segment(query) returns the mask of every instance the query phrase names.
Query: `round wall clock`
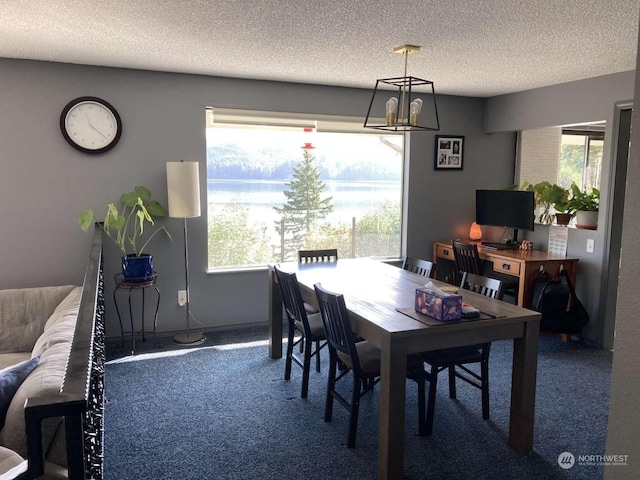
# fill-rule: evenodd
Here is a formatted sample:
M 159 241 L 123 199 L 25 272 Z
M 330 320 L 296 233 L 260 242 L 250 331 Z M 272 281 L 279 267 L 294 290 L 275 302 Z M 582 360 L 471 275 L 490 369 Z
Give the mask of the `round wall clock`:
M 94 154 L 105 152 L 113 148 L 120 138 L 122 130 L 122 122 L 118 113 L 113 106 L 104 100 L 96 97 L 79 97 L 69 102 L 62 111 L 60 119 L 60 127 L 64 137 L 70 145 L 83 152 Z

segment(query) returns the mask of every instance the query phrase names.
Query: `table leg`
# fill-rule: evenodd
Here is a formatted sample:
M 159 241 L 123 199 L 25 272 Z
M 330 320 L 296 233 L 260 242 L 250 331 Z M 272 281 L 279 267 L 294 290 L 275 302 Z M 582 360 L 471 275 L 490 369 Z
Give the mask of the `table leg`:
M 534 428 L 537 363 L 539 332 L 539 320 L 525 323 L 524 337 L 514 339 L 510 419 L 509 434 L 509 445 L 517 451 L 530 452 L 533 448 L 533 438 Z
M 142 343 L 146 342 L 145 333 L 144 323 L 145 315 L 145 290 L 147 289 L 142 289 L 142 315 L 141 319 L 142 319 L 141 323 L 142 335 Z
M 378 479 L 403 479 L 404 434 L 405 412 L 406 368 L 406 352 L 394 347 L 389 339 L 381 348 L 380 409 L 379 416 L 379 454 Z
M 116 298 L 116 295 L 119 290 L 119 287 L 116 287 L 113 293 L 113 299 L 117 314 L 121 330 L 122 348 L 124 348 L 124 341 L 125 343 L 124 337 L 124 333 L 123 326 L 121 318 L 121 316 Z
M 156 331 L 158 315 L 160 300 L 160 292 L 157 286 L 154 283 L 153 287 L 155 290 L 157 294 L 157 299 L 154 317 L 153 328 L 153 346 L 155 349 L 156 345 Z
M 131 328 L 131 333 L 132 351 L 132 355 L 135 354 L 135 339 L 134 324 L 132 312 L 131 291 L 131 289 L 129 289 L 128 294 L 128 300 L 129 312 Z
M 278 359 L 282 358 L 282 326 L 283 322 L 282 298 L 280 289 L 276 281 L 275 271 L 270 268 L 268 273 L 269 291 L 269 356 L 274 359 Z

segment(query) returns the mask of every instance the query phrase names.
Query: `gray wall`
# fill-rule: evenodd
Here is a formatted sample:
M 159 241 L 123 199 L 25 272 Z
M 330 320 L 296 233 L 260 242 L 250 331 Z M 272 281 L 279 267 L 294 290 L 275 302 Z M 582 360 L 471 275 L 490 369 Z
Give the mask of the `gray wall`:
M 640 324 L 637 311 L 638 283 L 638 273 L 640 269 L 640 258 L 637 247 L 637 240 L 640 234 L 640 212 L 637 207 L 640 203 L 640 188 L 629 188 L 626 194 L 624 214 L 616 324 L 616 333 L 610 399 L 609 422 L 607 441 L 607 455 L 628 455 L 628 465 L 624 467 L 605 467 L 605 478 L 621 480 L 640 478 L 640 431 L 636 414 L 640 399 L 640 377 L 637 372 L 640 361 L 640 350 L 637 345 L 640 334 Z M 640 114 L 637 109 L 632 116 L 631 152 L 627 172 L 627 181 L 632 185 L 640 180 Z M 640 74 L 635 80 L 635 94 L 640 97 Z
M 166 161 L 201 161 L 202 191 L 206 191 L 204 115 L 205 106 L 339 115 L 364 116 L 372 93 L 365 90 L 267 82 L 4 59 L 0 59 L 0 135 L 2 175 L 0 179 L 0 218 L 3 224 L 0 245 L 0 289 L 71 283 L 81 284 L 92 235 L 79 231 L 76 214 L 88 206 L 102 213 L 107 203 L 117 201 L 120 194 L 139 184 L 147 185 L 158 200 L 166 206 Z M 422 132 L 410 135 L 408 254 L 430 258 L 432 241 L 466 235 L 474 214 L 474 188 L 500 188 L 513 176 L 515 133 L 483 134 L 484 101 L 480 99 L 438 96 L 442 134 L 466 136 L 464 170 L 456 172 L 433 172 L 434 134 Z M 267 270 L 207 274 L 206 199 L 202 198 L 203 216 L 189 221 L 190 281 L 193 315 L 209 329 L 267 321 Z M 98 96 L 108 101 L 119 111 L 125 128 L 118 146 L 103 155 L 93 156 L 74 151 L 63 139 L 58 124 L 61 110 L 71 99 L 81 96 Z M 159 332 L 172 332 L 185 328 L 184 311 L 177 306 L 177 290 L 184 288 L 182 220 L 168 218 L 160 222 L 173 232 L 174 242 L 156 238 L 151 246 L 162 296 L 158 325 Z M 107 295 L 107 336 L 119 336 L 119 328 L 112 303 L 113 275 L 119 269 L 119 253 L 109 242 L 105 252 Z
M 608 316 L 606 309 L 606 281 L 609 263 L 607 248 L 611 233 L 609 216 L 612 208 L 612 149 L 615 143 L 612 139 L 616 103 L 633 100 L 635 75 L 633 71 L 589 79 L 490 98 L 485 109 L 485 129 L 488 133 L 534 129 L 603 120 L 607 121 L 603 158 L 601 193 L 601 202 L 597 231 L 569 229 L 568 255 L 579 258 L 577 289 L 579 296 L 590 312 L 591 321 L 583 331 L 584 337 L 602 347 L 611 348 L 615 324 L 612 315 Z M 536 231 L 528 234 L 527 238 L 546 248 L 548 237 L 548 227 L 536 224 Z M 586 239 L 595 239 L 595 253 L 586 253 Z

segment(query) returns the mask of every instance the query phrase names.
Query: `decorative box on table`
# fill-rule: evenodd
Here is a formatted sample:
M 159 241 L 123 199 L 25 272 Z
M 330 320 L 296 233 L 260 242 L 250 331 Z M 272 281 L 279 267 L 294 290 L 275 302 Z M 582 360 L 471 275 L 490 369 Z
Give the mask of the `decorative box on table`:
M 461 295 L 436 292 L 425 288 L 417 288 L 415 296 L 415 310 L 420 313 L 427 315 L 438 320 L 445 321 L 460 320 L 462 312 L 462 299 Z

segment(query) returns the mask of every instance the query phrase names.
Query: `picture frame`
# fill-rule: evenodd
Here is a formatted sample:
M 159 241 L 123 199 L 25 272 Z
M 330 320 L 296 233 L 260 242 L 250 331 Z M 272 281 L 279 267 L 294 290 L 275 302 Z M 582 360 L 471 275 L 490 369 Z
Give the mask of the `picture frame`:
M 434 170 L 463 170 L 463 158 L 464 136 L 436 135 L 435 140 Z

